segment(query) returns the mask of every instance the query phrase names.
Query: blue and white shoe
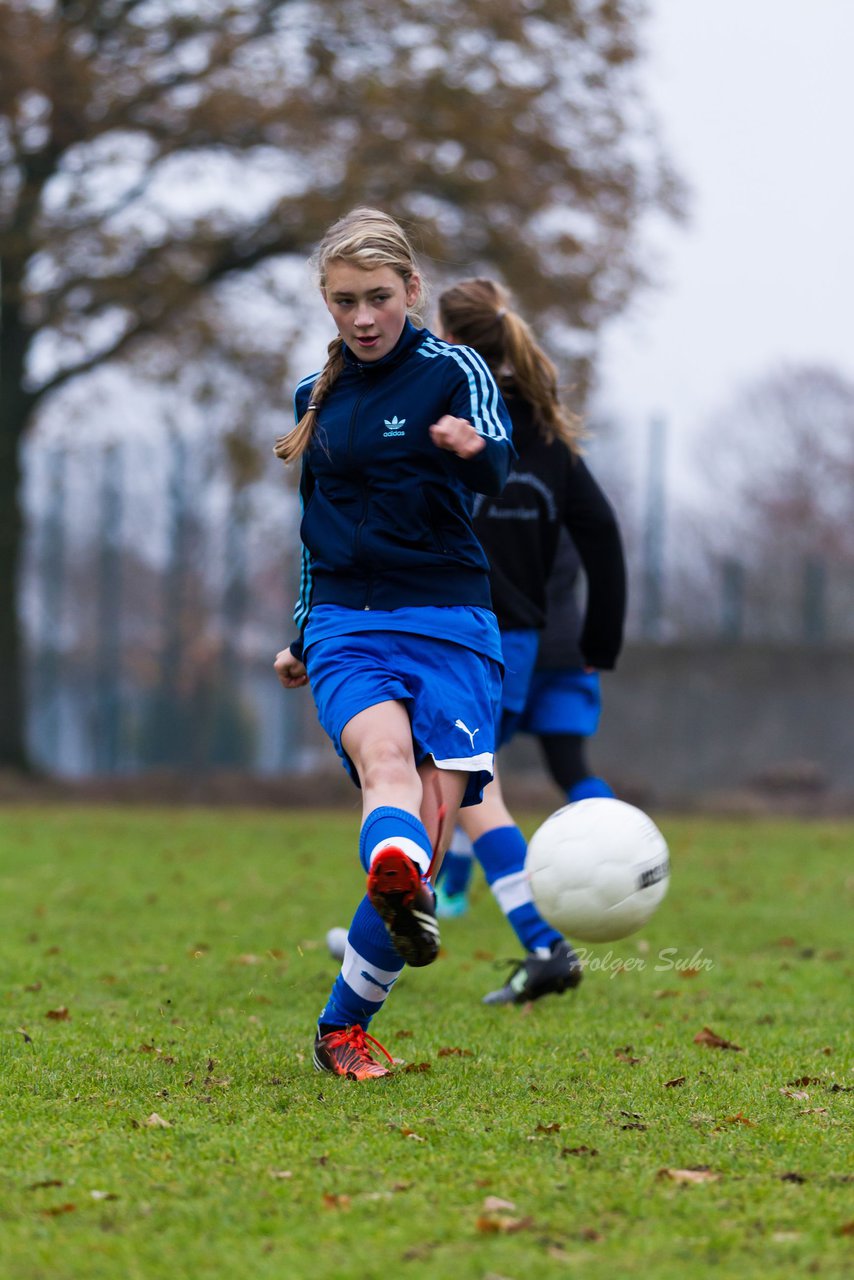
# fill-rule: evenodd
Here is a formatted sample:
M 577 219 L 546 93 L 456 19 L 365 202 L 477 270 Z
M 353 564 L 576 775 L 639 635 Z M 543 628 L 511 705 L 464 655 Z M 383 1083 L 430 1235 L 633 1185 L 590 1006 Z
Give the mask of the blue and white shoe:
M 452 918 L 461 916 L 467 913 L 469 906 L 468 896 L 465 890 L 452 894 L 447 893 L 440 882 L 435 891 L 436 895 L 436 915 L 440 918 Z

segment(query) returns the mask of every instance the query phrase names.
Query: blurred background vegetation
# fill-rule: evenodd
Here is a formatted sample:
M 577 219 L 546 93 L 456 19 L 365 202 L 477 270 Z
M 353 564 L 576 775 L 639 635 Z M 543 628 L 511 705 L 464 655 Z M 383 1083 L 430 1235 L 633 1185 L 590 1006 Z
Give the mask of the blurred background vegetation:
M 2 395 L 0 399 L 0 769 L 45 769 L 70 774 L 129 772 L 157 766 L 244 767 L 271 772 L 309 763 L 303 703 L 284 706 L 269 675 L 272 656 L 290 637 L 298 528 L 291 480 L 271 455 L 271 442 L 291 422 L 291 388 L 318 363 L 330 335 L 305 260 L 328 222 L 356 203 L 378 204 L 408 222 L 435 286 L 473 272 L 500 275 L 561 366 L 571 407 L 590 416 L 593 462 L 624 523 L 633 581 L 630 638 L 658 644 L 693 638 L 816 644 L 852 638 L 854 389 L 831 368 L 777 369 L 740 394 L 711 429 L 705 452 L 706 499 L 692 508 L 664 486 L 667 423 L 650 423 L 646 475 L 638 485 L 623 464 L 618 423 L 595 419 L 597 364 L 601 334 L 641 290 L 655 286 L 659 266 L 643 238 L 647 218 L 684 220 L 690 199 L 668 159 L 645 88 L 643 0 L 439 0 L 430 6 L 395 0 L 0 0 L 0 260 L 2 264 Z M 827 439 L 804 466 L 803 442 Z M 738 449 L 718 448 L 734 423 Z M 840 424 L 830 436 L 815 431 L 818 419 Z

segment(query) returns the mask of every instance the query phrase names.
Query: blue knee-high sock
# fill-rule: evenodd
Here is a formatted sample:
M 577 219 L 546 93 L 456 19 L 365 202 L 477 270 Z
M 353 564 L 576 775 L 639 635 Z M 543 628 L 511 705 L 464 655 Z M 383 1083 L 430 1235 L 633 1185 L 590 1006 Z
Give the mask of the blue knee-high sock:
M 455 896 L 468 890 L 473 869 L 473 846 L 459 826 L 454 832 L 450 846 L 444 856 L 441 867 L 440 880 L 444 893 L 449 896 Z
M 349 930 L 342 968 L 318 1021 L 325 1027 L 359 1025 L 365 1027 L 382 1006 L 405 964 L 392 944 L 385 925 L 366 896 L 358 906 Z M 406 812 L 389 806 L 382 806 L 373 810 L 365 819 L 360 832 L 359 855 L 364 870 L 369 871 L 372 856 L 387 845 L 395 845 L 403 849 L 420 868 L 422 876 L 426 875 L 432 854 L 429 838 L 421 820 Z
M 524 868 L 527 845 L 519 828 L 513 825 L 493 829 L 474 841 L 474 852 L 484 871 L 488 883 L 500 907 L 523 946 L 529 951 L 549 951 L 554 943 L 561 940 L 561 935 L 544 920 L 535 907 Z
M 403 962 L 391 942 L 386 926 L 366 896 L 358 906 L 349 930 L 342 967 L 318 1022 L 327 1028 L 357 1025 L 367 1027 L 373 1017 L 381 1008 L 404 966 Z
M 616 793 L 604 779 L 594 776 L 588 776 L 577 783 L 567 791 L 567 799 L 570 803 L 584 799 L 593 798 L 614 798 Z
M 425 828 L 420 819 L 403 810 L 387 806 L 379 806 L 368 814 L 363 822 L 360 834 L 359 855 L 363 868 L 369 872 L 372 857 L 384 847 L 394 845 L 399 847 L 419 866 L 422 876 L 426 876 L 432 856 L 430 841 Z

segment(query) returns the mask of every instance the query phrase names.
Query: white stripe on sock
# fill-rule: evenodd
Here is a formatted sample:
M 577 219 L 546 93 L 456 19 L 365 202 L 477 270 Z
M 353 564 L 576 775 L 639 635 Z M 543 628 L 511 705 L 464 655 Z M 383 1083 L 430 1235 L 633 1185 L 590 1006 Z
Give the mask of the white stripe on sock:
M 459 826 L 455 826 L 450 845 L 448 851 L 455 854 L 460 857 L 473 857 L 473 846 L 471 840 Z
M 431 859 L 429 854 L 416 842 L 410 838 L 403 836 L 399 837 L 390 837 L 382 840 L 373 847 L 370 853 L 370 862 L 371 866 L 374 860 L 380 851 L 391 846 L 399 848 L 419 867 L 422 875 L 426 875 Z
M 398 978 L 400 971 L 385 971 L 365 960 L 348 942 L 346 947 L 342 968 L 342 975 L 346 983 L 357 995 L 377 1003 L 384 1001 L 390 992 L 384 988 L 390 988 Z M 377 979 L 376 983 L 371 981 L 367 974 Z
M 491 889 L 503 913 L 507 915 L 512 911 L 533 901 L 529 883 L 526 872 L 523 870 L 504 877 L 492 883 Z

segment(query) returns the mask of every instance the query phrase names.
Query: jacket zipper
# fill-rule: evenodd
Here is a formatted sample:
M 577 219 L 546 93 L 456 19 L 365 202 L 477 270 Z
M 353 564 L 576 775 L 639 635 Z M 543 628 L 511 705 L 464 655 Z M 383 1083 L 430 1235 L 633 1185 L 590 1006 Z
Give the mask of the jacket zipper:
M 367 520 L 369 504 L 367 486 L 362 485 L 363 500 L 362 515 L 354 531 L 353 542 L 353 560 L 358 562 L 360 555 L 360 538 L 361 532 Z M 355 426 L 359 408 L 367 392 L 362 392 L 354 404 L 348 429 L 348 444 L 347 448 L 348 462 L 352 468 L 353 441 Z M 367 598 L 370 599 L 372 588 L 372 583 L 369 580 Z M 365 612 L 370 610 L 370 604 L 366 603 L 364 607 Z

